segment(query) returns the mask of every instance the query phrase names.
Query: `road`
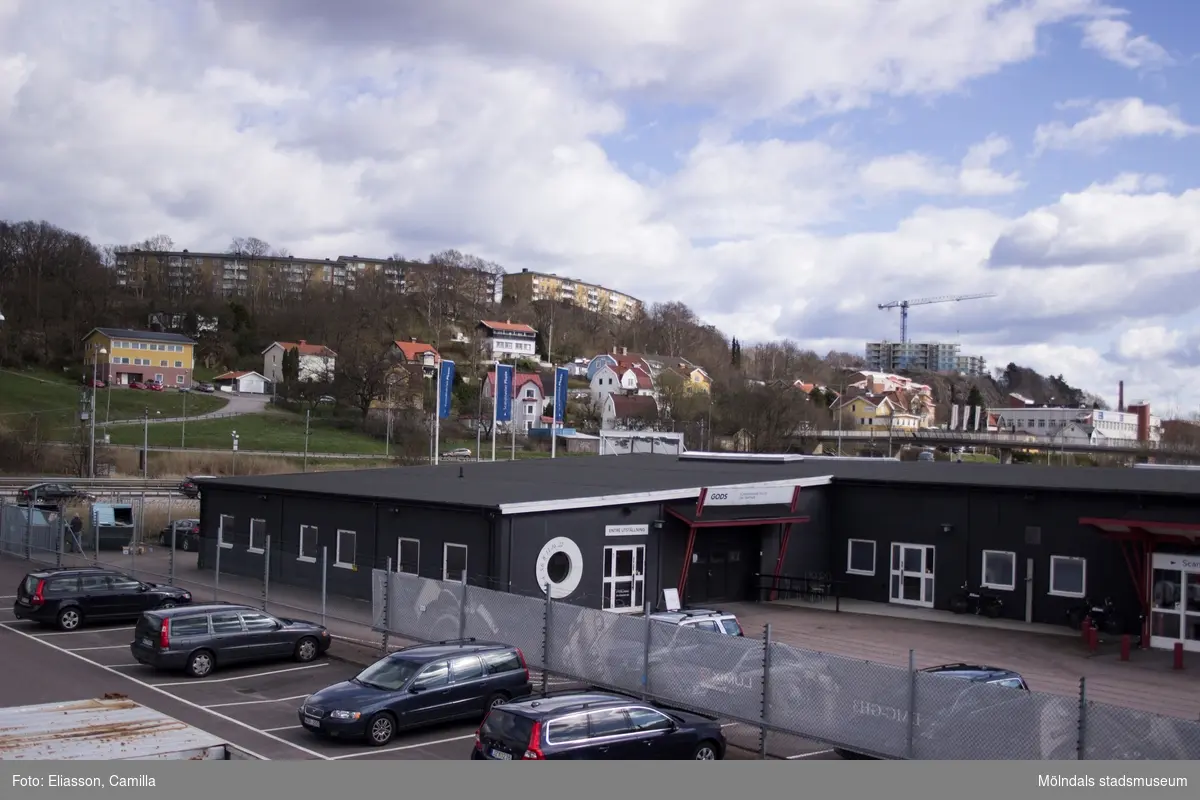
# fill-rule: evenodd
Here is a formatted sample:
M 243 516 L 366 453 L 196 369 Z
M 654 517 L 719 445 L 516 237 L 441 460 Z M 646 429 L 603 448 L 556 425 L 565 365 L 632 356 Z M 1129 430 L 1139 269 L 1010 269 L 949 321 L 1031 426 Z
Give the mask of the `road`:
M 166 423 L 196 422 L 208 419 L 224 418 L 264 412 L 269 402 L 269 397 L 262 395 L 238 395 L 221 393 L 219 396 L 229 401 L 222 408 L 203 414 L 184 417 L 169 417 L 155 416 L 148 419 L 136 419 L 115 420 L 103 423 L 97 422 L 97 428 L 125 425 L 159 424 Z

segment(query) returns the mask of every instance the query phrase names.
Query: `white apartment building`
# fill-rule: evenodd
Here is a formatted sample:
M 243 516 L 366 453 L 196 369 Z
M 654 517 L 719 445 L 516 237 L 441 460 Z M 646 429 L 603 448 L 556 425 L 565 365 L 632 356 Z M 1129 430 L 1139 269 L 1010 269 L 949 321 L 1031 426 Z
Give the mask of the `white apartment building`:
M 988 410 L 990 415 L 995 415 L 999 433 L 1020 433 L 1046 437 L 1056 436 L 1069 426 L 1075 426 L 1074 431 L 1083 431 L 1093 438 L 1132 441 L 1138 441 L 1138 414 L 1134 412 L 1060 407 L 1026 406 L 1017 408 L 993 408 Z M 1149 416 L 1149 439 L 1152 443 L 1161 441 L 1162 429 L 1162 418 Z

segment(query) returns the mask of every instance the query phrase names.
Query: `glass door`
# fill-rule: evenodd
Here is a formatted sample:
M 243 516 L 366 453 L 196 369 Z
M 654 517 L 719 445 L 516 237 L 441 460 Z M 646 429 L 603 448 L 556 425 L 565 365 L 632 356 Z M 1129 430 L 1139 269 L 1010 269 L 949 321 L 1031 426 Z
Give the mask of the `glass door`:
M 642 611 L 644 602 L 644 565 L 645 549 L 644 545 L 629 545 L 605 547 L 602 601 L 602 609 L 622 613 L 636 613 Z
M 1184 572 L 1185 582 L 1183 604 L 1184 615 L 1183 620 L 1183 629 L 1184 646 L 1187 650 L 1200 652 L 1200 573 L 1194 572 Z
M 1178 569 L 1155 568 L 1152 575 L 1151 638 L 1151 646 L 1170 649 L 1182 638 L 1183 618 L 1183 572 Z
M 934 596 L 934 547 L 929 545 L 917 545 L 901 543 L 892 543 L 889 600 L 894 603 L 926 607 L 932 607 Z

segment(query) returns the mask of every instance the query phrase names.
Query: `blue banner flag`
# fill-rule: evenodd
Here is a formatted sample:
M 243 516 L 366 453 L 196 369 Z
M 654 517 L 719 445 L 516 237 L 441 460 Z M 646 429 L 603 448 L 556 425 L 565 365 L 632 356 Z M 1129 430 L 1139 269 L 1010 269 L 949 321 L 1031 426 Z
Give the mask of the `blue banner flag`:
M 453 391 L 453 385 L 455 373 L 455 362 L 447 360 L 442 360 L 439 373 L 438 398 L 438 418 L 443 419 L 449 418 L 451 414 Z
M 496 422 L 507 422 L 512 419 L 513 403 L 513 389 L 514 367 L 510 365 L 498 364 L 496 368 L 494 389 L 495 417 Z
M 561 423 L 565 418 L 565 414 L 567 402 L 568 386 L 568 379 L 569 373 L 567 368 L 560 367 L 555 370 L 554 403 L 554 411 L 553 418 L 555 423 Z

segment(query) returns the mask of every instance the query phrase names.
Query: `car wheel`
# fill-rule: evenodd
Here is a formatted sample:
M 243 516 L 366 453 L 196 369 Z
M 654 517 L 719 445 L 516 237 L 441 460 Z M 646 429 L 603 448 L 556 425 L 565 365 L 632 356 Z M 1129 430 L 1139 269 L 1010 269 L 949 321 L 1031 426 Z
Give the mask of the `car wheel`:
M 487 702 L 487 706 L 489 709 L 508 703 L 510 698 L 505 693 L 495 693 L 488 698 Z
M 182 541 L 180 547 L 185 552 L 190 552 L 191 546 L 190 537 L 185 536 Z
M 188 660 L 186 670 L 191 677 L 198 678 L 202 678 L 210 674 L 215 667 L 215 660 L 213 655 L 210 651 L 204 650 L 200 650 L 193 653 Z
M 170 599 L 164 601 L 157 607 L 163 610 L 175 608 L 177 605 L 177 601 Z
M 716 745 L 710 741 L 703 741 L 696 748 L 693 755 L 693 760 L 719 760 L 718 749 Z
M 392 716 L 384 711 L 370 718 L 367 728 L 367 738 L 370 745 L 378 747 L 386 745 L 394 738 L 396 730 L 396 723 Z
M 294 656 L 297 661 L 304 663 L 313 661 L 319 653 L 319 646 L 317 640 L 312 637 L 304 637 L 297 642 Z
M 56 617 L 57 627 L 63 631 L 73 631 L 79 628 L 83 620 L 82 612 L 76 607 L 69 607 L 61 610 Z

